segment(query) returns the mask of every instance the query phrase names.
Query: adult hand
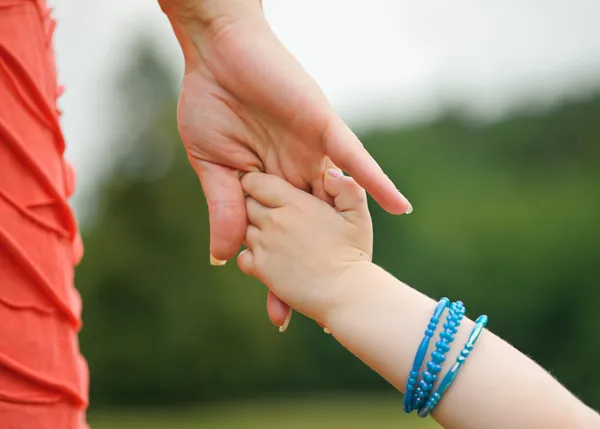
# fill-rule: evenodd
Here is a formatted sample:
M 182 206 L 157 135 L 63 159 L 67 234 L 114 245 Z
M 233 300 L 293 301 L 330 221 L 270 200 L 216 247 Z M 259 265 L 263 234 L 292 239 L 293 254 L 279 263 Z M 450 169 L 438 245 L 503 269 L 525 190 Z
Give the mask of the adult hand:
M 409 213 L 413 208 L 368 153 L 354 134 L 335 113 L 320 88 L 279 41 L 268 25 L 259 0 L 160 0 L 181 45 L 185 59 L 185 70 L 178 110 L 179 130 L 191 163 L 199 178 L 208 203 L 210 222 L 210 242 L 211 262 L 216 265 L 236 255 L 243 241 L 247 223 L 245 201 L 239 178 L 243 172 L 260 171 L 278 175 L 296 187 L 312 193 L 325 201 L 331 202 L 324 189 L 323 174 L 330 165 L 328 159 L 352 176 L 387 211 L 394 214 Z M 287 306 L 271 295 L 268 301 L 269 316 L 275 325 L 282 326 L 288 311 Z

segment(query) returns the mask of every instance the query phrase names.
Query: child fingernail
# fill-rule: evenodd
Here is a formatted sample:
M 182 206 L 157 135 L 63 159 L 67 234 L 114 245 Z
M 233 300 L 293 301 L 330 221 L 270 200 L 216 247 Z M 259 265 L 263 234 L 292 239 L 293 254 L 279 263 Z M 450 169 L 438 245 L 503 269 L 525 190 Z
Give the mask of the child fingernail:
M 290 308 L 287 315 L 283 325 L 279 327 L 279 332 L 282 333 L 286 331 L 290 322 L 291 317 L 292 315 L 292 311 L 294 311 Z
M 219 260 L 213 257 L 212 253 L 210 256 L 210 264 L 213 266 L 222 266 L 226 264 L 228 262 L 225 260 Z
M 409 205 L 405 212 L 406 215 L 411 214 L 413 212 L 413 208 L 412 204 L 409 203 Z
M 335 179 L 341 177 L 342 173 L 335 169 L 331 168 L 327 170 L 328 176 Z
M 323 330 L 325 334 L 331 334 L 331 331 L 326 327 L 324 327 Z

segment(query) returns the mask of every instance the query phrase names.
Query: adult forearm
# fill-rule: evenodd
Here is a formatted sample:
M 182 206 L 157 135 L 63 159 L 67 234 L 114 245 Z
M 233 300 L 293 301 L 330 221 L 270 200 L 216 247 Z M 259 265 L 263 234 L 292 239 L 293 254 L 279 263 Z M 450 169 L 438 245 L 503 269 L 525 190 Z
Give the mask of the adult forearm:
M 447 429 L 511 428 L 516 429 L 591 428 L 599 424 L 598 416 L 586 407 L 539 366 L 505 342 L 486 330 L 482 335 L 458 376 L 433 413 L 434 417 Z M 415 354 L 434 309 L 436 302 L 405 285 L 378 267 L 366 264 L 353 272 L 339 294 L 339 303 L 322 319 L 336 338 L 347 348 L 403 392 Z M 474 326 L 474 322 L 464 318 L 451 350 L 447 355 L 442 374 L 452 365 Z
M 158 0 L 160 7 L 167 16 L 171 24 L 182 49 L 186 63 L 186 68 L 197 66 L 202 58 L 202 46 L 206 47 L 212 39 L 233 26 L 239 31 L 245 27 L 249 30 L 253 26 L 266 24 L 262 11 L 262 0 Z

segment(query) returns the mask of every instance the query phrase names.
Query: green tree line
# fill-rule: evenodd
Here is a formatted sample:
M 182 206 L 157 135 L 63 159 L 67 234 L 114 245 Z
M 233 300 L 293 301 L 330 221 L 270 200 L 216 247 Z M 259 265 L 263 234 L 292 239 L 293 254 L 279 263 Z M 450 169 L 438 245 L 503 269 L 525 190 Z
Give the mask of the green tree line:
M 92 371 L 91 397 L 96 405 L 170 404 L 292 392 L 391 389 L 386 383 L 308 320 L 296 315 L 287 333 L 280 335 L 265 316 L 266 288 L 253 279 L 243 276 L 233 261 L 219 270 L 209 265 L 207 208 L 198 180 L 190 167 L 176 131 L 176 93 L 162 63 L 148 50 L 142 49 L 119 79 L 119 89 L 127 114 L 115 119 L 116 126 L 127 130 L 114 146 L 119 148 L 109 175 L 99 184 L 97 210 L 83 232 L 87 252 L 75 279 L 85 302 L 81 345 Z M 489 328 L 531 356 L 589 404 L 600 409 L 600 369 L 597 364 L 600 287 L 600 93 L 539 112 L 518 112 L 496 123 L 477 123 L 452 110 L 433 122 L 404 127 L 371 130 L 359 137 L 416 208 L 410 216 L 392 217 L 371 203 L 375 232 L 375 261 L 405 282 L 434 297 L 447 296 L 465 301 L 471 318 L 483 313 L 490 315 Z

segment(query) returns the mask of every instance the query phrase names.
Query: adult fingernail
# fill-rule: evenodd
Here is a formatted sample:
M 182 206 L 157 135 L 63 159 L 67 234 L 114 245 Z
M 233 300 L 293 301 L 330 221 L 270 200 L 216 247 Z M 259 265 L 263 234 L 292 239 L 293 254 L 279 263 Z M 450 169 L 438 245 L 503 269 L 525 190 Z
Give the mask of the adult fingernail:
M 325 334 L 331 334 L 331 331 L 326 327 L 324 327 L 323 330 Z
M 287 315 L 283 325 L 279 327 L 279 332 L 282 333 L 286 331 L 290 322 L 291 317 L 292 315 L 292 311 L 294 311 L 290 308 Z
M 413 207 L 411 203 L 409 201 L 408 205 L 409 203 L 408 207 L 405 212 L 406 215 L 411 214 L 413 211 Z
M 213 266 L 222 266 L 226 264 L 228 262 L 225 260 L 219 260 L 213 257 L 212 253 L 210 256 L 210 264 Z
M 342 176 L 342 173 L 335 169 L 331 168 L 327 170 L 328 176 L 335 179 L 336 178 L 338 178 Z

